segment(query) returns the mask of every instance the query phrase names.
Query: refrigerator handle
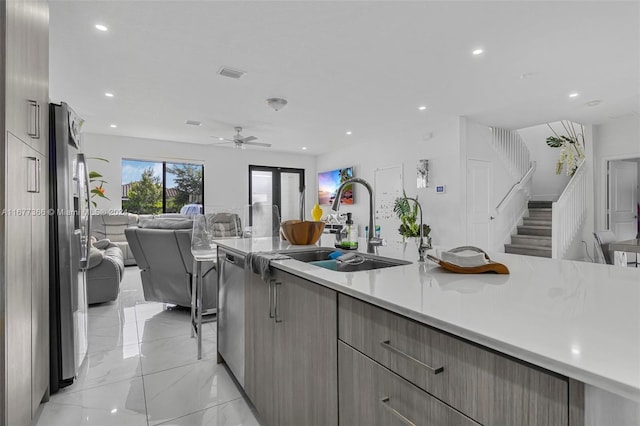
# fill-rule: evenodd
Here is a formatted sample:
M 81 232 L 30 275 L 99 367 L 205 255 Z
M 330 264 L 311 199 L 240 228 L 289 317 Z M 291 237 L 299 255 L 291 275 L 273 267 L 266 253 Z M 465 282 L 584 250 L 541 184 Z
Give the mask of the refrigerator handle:
M 90 189 L 89 174 L 85 156 L 83 153 L 78 153 L 78 160 L 83 166 L 85 176 L 84 177 L 84 189 L 86 193 L 86 205 L 88 213 L 87 218 L 87 224 L 86 235 L 82 236 L 86 239 L 86 244 L 84 244 L 85 251 L 84 256 L 87 262 L 89 258 L 91 231 L 92 226 L 91 212 Z M 79 188 L 79 195 L 83 188 Z

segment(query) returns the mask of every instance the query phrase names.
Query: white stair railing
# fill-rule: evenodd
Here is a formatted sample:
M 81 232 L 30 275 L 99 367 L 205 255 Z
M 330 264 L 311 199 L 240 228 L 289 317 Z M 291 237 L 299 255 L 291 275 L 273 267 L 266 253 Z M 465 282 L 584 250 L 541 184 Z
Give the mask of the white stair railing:
M 557 259 L 562 259 L 571 245 L 586 218 L 587 210 L 587 194 L 588 186 L 585 162 L 583 159 L 574 174 L 558 200 L 552 204 L 552 258 Z
M 497 128 L 492 128 L 492 146 L 502 161 L 512 180 L 512 184 L 509 190 L 504 196 L 494 210 L 491 218 L 492 222 L 492 250 L 499 251 L 504 250 L 504 244 L 509 242 L 512 231 L 527 211 L 527 203 L 531 195 L 531 179 L 536 167 L 534 162 L 530 161 L 530 152 L 518 132 Z
M 517 131 L 513 131 L 499 128 L 492 128 L 492 145 L 501 158 L 510 174 L 511 174 L 515 182 L 520 181 L 523 176 L 529 171 L 531 163 L 529 150 Z

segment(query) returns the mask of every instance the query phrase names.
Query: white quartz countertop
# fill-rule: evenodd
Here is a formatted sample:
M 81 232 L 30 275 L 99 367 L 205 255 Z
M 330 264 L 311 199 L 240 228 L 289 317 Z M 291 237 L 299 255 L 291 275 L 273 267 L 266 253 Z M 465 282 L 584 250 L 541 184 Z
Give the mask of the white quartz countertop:
M 272 261 L 272 266 L 496 350 L 550 370 L 636 401 L 640 401 L 640 269 L 490 252 L 492 259 L 508 266 L 511 275 L 480 274 L 468 275 L 447 272 L 432 262 L 418 263 L 415 242 L 404 244 L 393 244 L 380 248 L 380 255 L 412 261 L 409 265 L 359 272 L 337 272 L 294 260 Z M 246 253 L 309 248 L 309 246 L 294 246 L 275 238 L 216 240 L 217 244 L 242 254 Z M 324 246 L 331 247 L 331 239 L 323 236 Z M 366 244 L 360 243 L 361 250 L 366 250 Z

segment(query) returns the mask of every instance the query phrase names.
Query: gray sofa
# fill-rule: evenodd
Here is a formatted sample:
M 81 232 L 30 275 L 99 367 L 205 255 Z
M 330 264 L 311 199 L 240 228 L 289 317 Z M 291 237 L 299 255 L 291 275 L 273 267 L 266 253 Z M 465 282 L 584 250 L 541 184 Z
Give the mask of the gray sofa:
M 102 240 L 95 243 L 91 246 L 88 264 L 87 279 L 87 303 L 90 304 L 102 303 L 112 301 L 118 297 L 120 285 L 124 271 L 123 254 L 119 247 L 107 240 Z
M 108 239 L 122 251 L 124 266 L 136 264 L 135 259 L 129 248 L 124 231 L 128 228 L 138 226 L 139 215 L 133 214 L 110 215 L 107 214 L 103 215 L 92 215 L 92 236 L 99 240 Z
M 141 219 L 138 227 L 127 227 L 124 231 L 130 249 L 140 269 L 145 300 L 174 304 L 187 307 L 191 306 L 191 282 L 193 274 L 193 258 L 191 251 L 192 221 L 183 219 L 163 218 L 159 219 Z M 208 310 L 217 307 L 217 274 L 214 262 L 204 262 L 202 266 L 203 276 L 203 309 Z

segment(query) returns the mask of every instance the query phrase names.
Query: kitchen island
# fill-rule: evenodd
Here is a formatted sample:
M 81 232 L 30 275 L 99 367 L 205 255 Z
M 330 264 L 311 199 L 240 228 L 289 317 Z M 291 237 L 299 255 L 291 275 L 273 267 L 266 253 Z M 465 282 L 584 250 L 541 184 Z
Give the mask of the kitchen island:
M 418 264 L 415 243 L 381 246 L 379 255 L 411 261 L 409 265 L 359 272 L 336 272 L 295 260 L 272 261 L 273 268 L 336 292 L 345 306 L 353 300 L 381 310 L 379 316 L 388 312 L 460 339 L 464 343 L 523 362 L 529 365 L 569 379 L 567 387 L 575 390 L 574 397 L 581 399 L 582 383 L 586 384 L 586 424 L 598 424 L 596 415 L 605 415 L 607 408 L 622 407 L 621 422 L 611 424 L 637 424 L 640 392 L 640 272 L 636 269 L 495 253 L 491 258 L 508 265 L 511 275 L 458 275 L 447 272 L 430 262 Z M 303 248 L 275 239 L 236 239 L 216 242 L 223 248 L 239 254 L 276 251 Z M 405 372 L 397 371 L 371 353 L 371 358 L 404 378 Z M 429 384 L 421 386 L 417 378 L 413 383 L 428 391 Z M 356 344 L 351 344 L 363 353 L 367 351 Z M 340 317 L 344 323 L 349 317 L 348 313 Z M 349 331 L 340 330 L 346 336 Z

